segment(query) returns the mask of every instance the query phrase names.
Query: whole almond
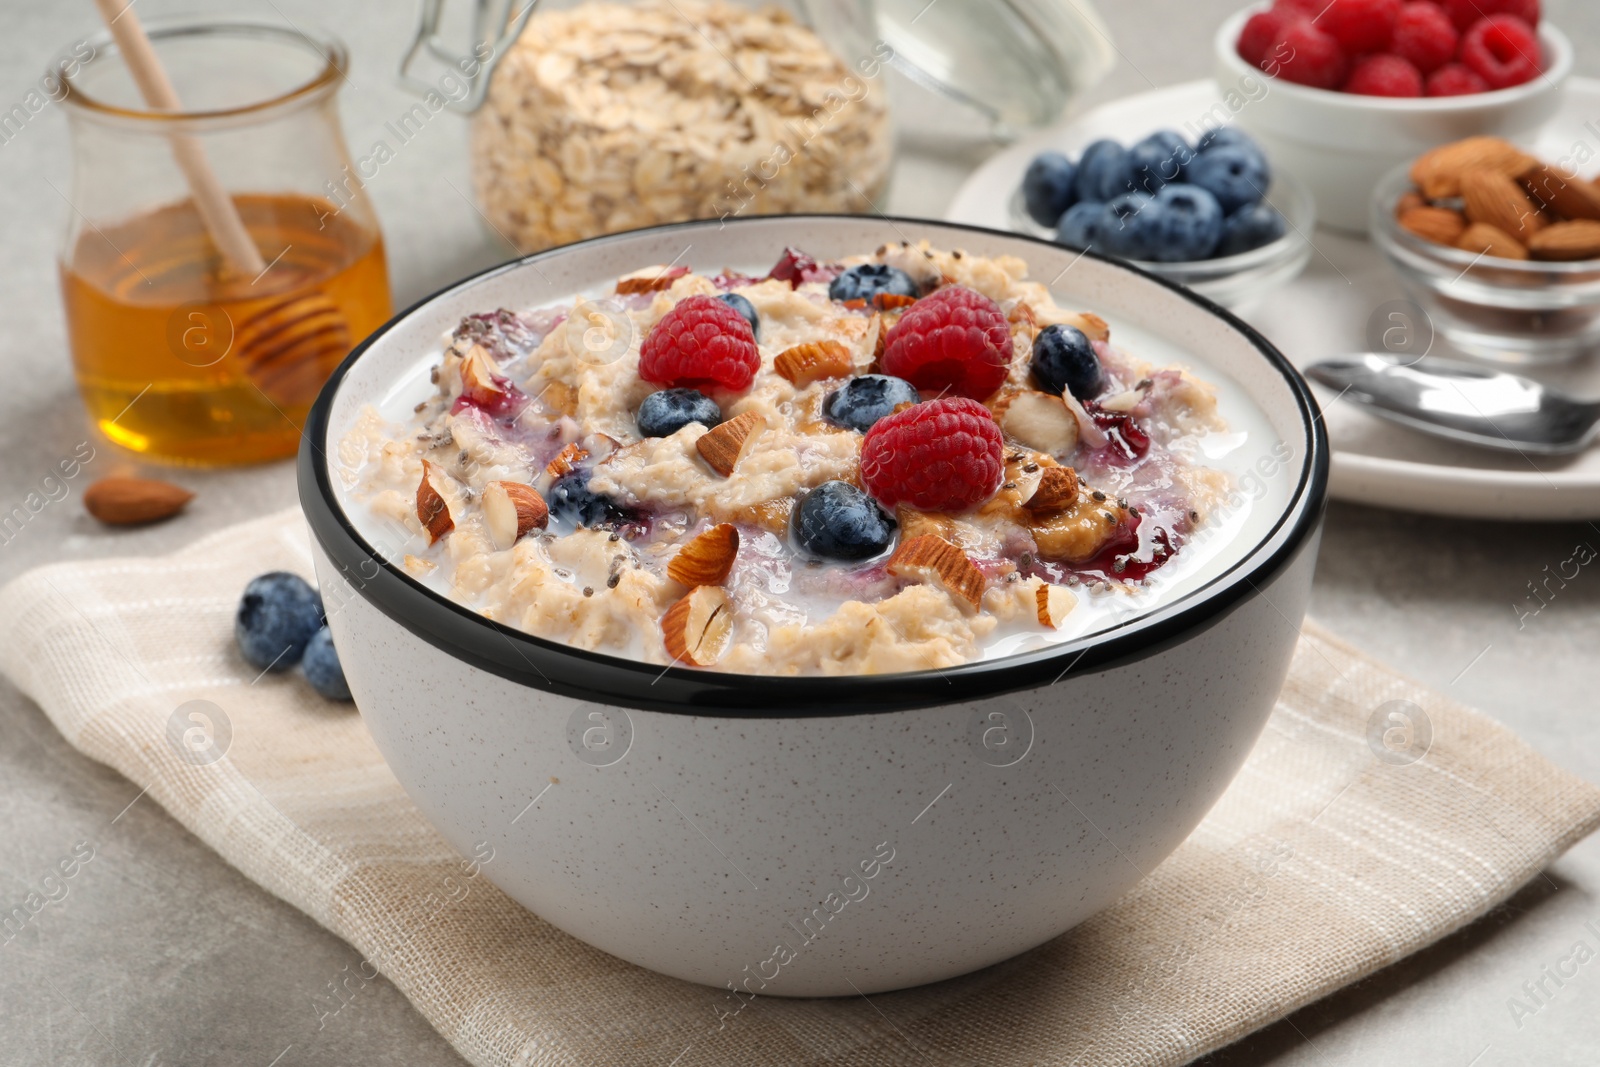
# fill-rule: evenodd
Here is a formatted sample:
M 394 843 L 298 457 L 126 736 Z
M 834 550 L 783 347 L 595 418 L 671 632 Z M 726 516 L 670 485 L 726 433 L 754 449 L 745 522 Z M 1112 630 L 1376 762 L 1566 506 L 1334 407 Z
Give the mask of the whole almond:
M 1528 244 L 1528 250 L 1535 259 L 1554 261 L 1572 261 L 1600 259 L 1600 221 L 1582 219 L 1553 224 L 1532 237 Z
M 1403 217 L 1406 213 L 1415 208 L 1428 206 L 1426 201 L 1417 192 L 1407 192 L 1400 197 L 1396 204 L 1394 214 L 1397 219 Z
M 633 295 L 668 290 L 677 279 L 687 275 L 691 271 L 688 266 L 679 265 L 671 267 L 650 267 L 619 279 L 616 285 L 615 292 L 619 295 Z
M 1569 220 L 1583 219 L 1600 220 L 1600 188 L 1576 177 L 1563 175 L 1559 169 L 1545 164 L 1522 177 L 1521 182 L 1534 199 L 1562 218 Z
M 727 578 L 734 564 L 740 544 L 740 534 L 735 526 L 723 522 L 703 532 L 684 545 L 669 563 L 667 570 L 670 578 L 686 586 L 708 586 L 721 585 Z
M 1460 179 L 1461 194 L 1465 207 L 1465 215 L 1473 223 L 1487 224 L 1523 241 L 1547 225 L 1538 206 L 1514 179 L 1503 174 L 1486 170 L 1467 171 Z
M 1467 221 L 1460 212 L 1444 208 L 1422 206 L 1413 208 L 1398 219 L 1399 225 L 1405 230 L 1431 242 L 1453 246 L 1459 239 L 1467 226 Z
M 195 494 L 181 487 L 158 480 L 129 477 L 107 477 L 94 482 L 85 489 L 83 496 L 84 507 L 91 516 L 108 525 L 134 525 L 158 521 L 174 516 L 183 509 Z
M 1465 231 L 1455 246 L 1465 251 L 1514 260 L 1525 260 L 1529 258 L 1528 250 L 1515 238 L 1494 226 L 1476 222 Z
M 1479 136 L 1441 146 L 1424 154 L 1413 163 L 1410 174 L 1413 181 L 1419 188 L 1423 197 L 1432 200 L 1461 196 L 1461 180 L 1464 174 L 1475 171 L 1515 178 L 1538 166 L 1538 160 L 1500 138 Z

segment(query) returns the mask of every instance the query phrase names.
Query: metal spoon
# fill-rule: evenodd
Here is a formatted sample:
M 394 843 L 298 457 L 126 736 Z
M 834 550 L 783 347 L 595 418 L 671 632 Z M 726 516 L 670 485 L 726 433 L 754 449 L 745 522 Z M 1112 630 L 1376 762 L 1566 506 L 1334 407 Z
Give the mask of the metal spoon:
M 1577 453 L 1587 446 L 1600 423 L 1600 402 L 1578 400 L 1551 390 L 1529 378 L 1435 357 L 1418 366 L 1407 365 L 1370 353 L 1319 362 L 1306 369 L 1308 377 L 1341 391 L 1341 396 L 1365 406 L 1372 413 L 1421 432 L 1487 448 L 1550 455 Z

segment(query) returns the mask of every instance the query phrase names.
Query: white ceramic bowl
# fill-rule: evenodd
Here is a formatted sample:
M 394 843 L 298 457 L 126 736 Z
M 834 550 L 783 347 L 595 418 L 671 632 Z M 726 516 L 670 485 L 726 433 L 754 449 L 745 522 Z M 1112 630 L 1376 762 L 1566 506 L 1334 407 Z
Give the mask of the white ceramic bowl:
M 356 350 L 331 380 L 311 414 L 299 463 L 301 499 L 314 535 L 316 565 L 345 672 L 366 724 L 402 785 L 448 841 L 465 853 L 484 843 L 494 852 L 483 873 L 541 918 L 605 951 L 670 976 L 772 996 L 854 995 L 927 983 L 993 964 L 1053 938 L 1113 901 L 1185 839 L 1233 777 L 1267 718 L 1286 674 L 1310 588 L 1327 482 L 1329 447 L 1309 389 L 1283 357 L 1249 327 L 1200 297 L 1123 265 L 1018 235 L 908 219 L 814 216 L 684 224 L 606 237 L 532 256 L 467 280 L 405 311 Z M 405 546 L 385 544 L 327 463 L 363 405 L 410 400 L 445 332 L 469 311 L 539 306 L 601 287 L 643 264 L 685 260 L 702 269 L 765 267 L 786 244 L 835 258 L 905 237 L 982 255 L 1018 254 L 1069 303 L 1101 312 L 1125 338 L 1143 328 L 1203 359 L 1267 419 L 1248 530 L 1189 591 L 1109 631 L 1002 659 L 897 676 L 771 678 L 656 666 L 574 649 L 498 625 L 424 588 L 391 561 Z
M 1240 106 L 1229 108 L 1239 125 L 1260 141 L 1275 166 L 1291 173 L 1311 190 L 1321 224 L 1358 233 L 1367 231 L 1372 190 L 1386 173 L 1438 145 L 1480 133 L 1525 140 L 1556 113 L 1573 61 L 1572 47 L 1566 36 L 1546 20 L 1538 29 L 1545 56 L 1545 72 L 1526 84 L 1492 92 L 1457 97 L 1395 99 L 1314 89 L 1271 77 L 1242 59 L 1235 50 L 1240 31 L 1248 16 L 1269 5 L 1252 5 L 1224 21 L 1214 39 L 1214 75 L 1226 98 L 1231 91 Z

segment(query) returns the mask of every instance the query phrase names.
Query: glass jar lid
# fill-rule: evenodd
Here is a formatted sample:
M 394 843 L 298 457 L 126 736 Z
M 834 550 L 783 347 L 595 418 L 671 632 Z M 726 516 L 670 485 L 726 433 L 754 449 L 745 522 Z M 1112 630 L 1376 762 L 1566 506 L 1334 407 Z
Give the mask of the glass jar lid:
M 804 16 L 821 36 L 853 62 L 884 60 L 912 80 L 988 115 L 998 136 L 1013 136 L 1056 120 L 1072 99 L 1095 84 L 1110 70 L 1114 54 L 1109 33 L 1088 0 L 796 0 Z

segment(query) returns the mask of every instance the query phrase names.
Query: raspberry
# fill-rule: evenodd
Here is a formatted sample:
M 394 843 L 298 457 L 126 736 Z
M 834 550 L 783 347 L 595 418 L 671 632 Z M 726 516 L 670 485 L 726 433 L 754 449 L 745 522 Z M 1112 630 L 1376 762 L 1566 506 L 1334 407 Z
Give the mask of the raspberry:
M 656 323 L 640 346 L 639 374 L 643 379 L 662 386 L 695 388 L 704 392 L 715 386 L 737 391 L 748 389 L 761 361 L 750 325 L 734 308 L 714 297 L 696 294 L 681 301 Z
M 1464 32 L 1481 19 L 1492 15 L 1507 14 L 1521 18 L 1531 26 L 1537 26 L 1541 17 L 1540 0 L 1437 0 L 1451 20 L 1458 32 Z
M 924 511 L 960 512 L 992 498 L 1003 480 L 1003 434 L 987 408 L 966 397 L 949 397 L 918 404 L 878 420 L 865 435 L 860 460 L 862 482 L 869 492 L 889 509 L 903 502 Z
M 973 290 L 956 285 L 934 291 L 907 310 L 888 334 L 881 362 L 883 373 L 905 379 L 924 391 L 949 391 L 956 395 L 981 400 L 993 394 L 1006 378 L 1012 354 L 1012 340 L 1006 316 L 992 300 Z
M 1399 56 L 1390 54 L 1377 54 L 1363 57 L 1357 62 L 1343 88 L 1347 93 L 1391 97 L 1421 97 L 1423 90 L 1423 78 L 1415 66 Z
M 1489 85 L 1474 72 L 1459 63 L 1449 63 L 1429 75 L 1425 84 L 1426 95 L 1432 97 L 1474 94 L 1489 91 Z
M 1331 0 L 1317 24 L 1336 40 L 1347 55 L 1352 57 L 1363 53 L 1382 51 L 1389 46 L 1401 6 L 1401 0 Z
M 1283 6 L 1275 6 L 1272 10 L 1255 13 L 1245 22 L 1237 42 L 1237 51 L 1241 58 L 1253 66 L 1261 67 L 1273 44 L 1288 25 L 1306 17 L 1299 11 Z
M 1539 76 L 1541 49 L 1534 32 L 1527 22 L 1513 15 L 1495 15 L 1480 20 L 1467 29 L 1460 46 L 1460 57 L 1463 64 L 1484 79 L 1491 89 L 1500 89 L 1524 83 Z
M 1276 64 L 1276 76 L 1295 83 L 1321 89 L 1337 89 L 1343 81 L 1347 70 L 1347 60 L 1337 40 L 1308 21 L 1291 23 L 1279 36 L 1263 66 L 1269 61 Z
M 1326 4 L 1327 0 L 1274 0 L 1272 10 L 1277 12 L 1299 14 L 1311 19 L 1319 16 Z
M 1394 54 L 1406 60 L 1425 76 L 1454 59 L 1458 43 L 1458 35 L 1451 20 L 1440 7 L 1430 2 L 1412 2 L 1402 8 L 1394 30 L 1391 47 Z

